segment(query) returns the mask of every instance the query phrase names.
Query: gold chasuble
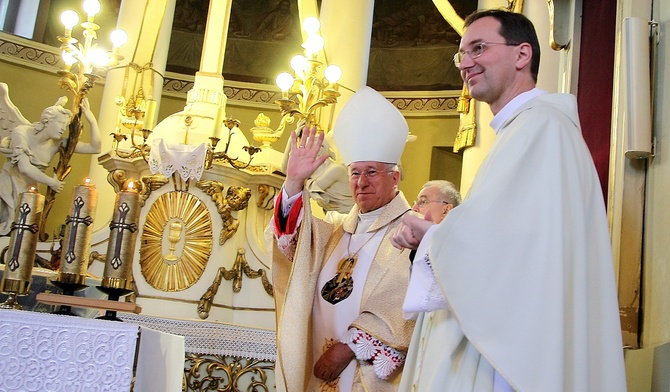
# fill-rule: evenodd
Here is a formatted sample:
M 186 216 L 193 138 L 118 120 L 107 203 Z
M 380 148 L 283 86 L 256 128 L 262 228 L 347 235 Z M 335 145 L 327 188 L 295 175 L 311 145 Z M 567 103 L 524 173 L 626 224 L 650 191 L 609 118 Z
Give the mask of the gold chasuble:
M 302 215 L 293 261 L 289 260 L 278 248 L 276 239 L 273 240 L 272 263 L 277 323 L 277 359 L 275 367 L 277 391 L 301 392 L 306 391 L 313 375 L 313 367 L 316 360 L 313 356 L 313 335 L 312 314 L 316 290 L 322 290 L 317 285 L 321 269 L 346 232 L 354 234 L 358 220 L 359 209 L 355 205 L 349 214 L 341 216 L 338 222 L 329 223 L 311 216 L 308 192 L 303 192 Z M 402 306 L 409 278 L 409 252 L 396 249 L 391 245 L 390 238 L 394 228 L 399 224 L 399 217 L 411 208 L 400 191 L 393 200 L 384 207 L 380 215 L 366 232 L 371 233 L 381 229 L 385 234 L 371 264 L 364 287 L 360 305 L 360 314 L 350 326 L 366 332 L 383 343 L 406 354 L 415 323 L 403 319 Z M 396 391 L 400 380 L 401 372 L 396 370 L 387 381 L 376 376 L 372 365 L 368 361 L 353 360 L 357 362 L 352 391 Z

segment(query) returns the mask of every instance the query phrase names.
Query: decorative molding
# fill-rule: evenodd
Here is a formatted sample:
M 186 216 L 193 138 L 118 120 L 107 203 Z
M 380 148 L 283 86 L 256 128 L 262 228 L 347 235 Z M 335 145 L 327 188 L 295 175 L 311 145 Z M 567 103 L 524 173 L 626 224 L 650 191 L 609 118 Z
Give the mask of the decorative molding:
M 199 180 L 195 185 L 206 194 L 210 196 L 212 201 L 214 202 L 222 220 L 222 228 L 219 239 L 219 245 L 223 246 L 227 240 L 236 233 L 239 226 L 239 220 L 230 215 L 232 211 L 242 211 L 248 206 L 248 202 L 251 196 L 251 191 L 249 188 L 237 186 L 230 186 L 225 196 L 223 192 L 225 185 L 219 181 L 207 180 Z
M 59 49 L 54 47 L 42 44 L 16 36 L 9 34 L 0 32 L 0 57 L 10 62 L 17 63 L 30 66 L 43 71 L 49 71 L 55 73 L 62 68 L 62 61 Z
M 60 52 L 58 48 L 50 46 L 5 33 L 0 33 L 0 60 L 6 61 L 41 70 L 55 73 L 62 68 Z M 381 92 L 392 104 L 407 116 L 457 116 L 458 97 L 461 91 L 449 90 L 432 92 L 411 91 L 403 92 Z M 262 107 L 279 110 L 274 101 L 281 97 L 281 93 L 276 86 L 225 80 L 224 92 L 229 100 L 229 105 Z M 163 94 L 169 96 L 180 98 L 186 96 L 187 92 L 193 88 L 194 82 L 194 76 L 167 72 L 163 82 Z
M 409 112 L 419 114 L 425 114 L 428 112 L 442 112 L 446 114 L 458 115 L 457 108 L 458 108 L 459 94 L 454 92 L 454 95 L 447 97 L 436 97 L 424 98 L 420 97 L 412 98 L 403 97 L 395 98 L 387 98 L 397 109 L 406 114 Z
M 209 312 L 213 303 L 214 297 L 217 293 L 223 279 L 233 281 L 233 292 L 238 293 L 241 291 L 243 274 L 252 279 L 261 278 L 262 284 L 267 294 L 273 297 L 273 287 L 267 278 L 267 272 L 263 269 L 259 269 L 255 271 L 251 269 L 246 260 L 244 249 L 240 247 L 232 269 L 228 270 L 224 267 L 220 267 L 212 284 L 202 296 L 199 302 L 197 309 L 200 318 L 204 320 L 209 317 Z

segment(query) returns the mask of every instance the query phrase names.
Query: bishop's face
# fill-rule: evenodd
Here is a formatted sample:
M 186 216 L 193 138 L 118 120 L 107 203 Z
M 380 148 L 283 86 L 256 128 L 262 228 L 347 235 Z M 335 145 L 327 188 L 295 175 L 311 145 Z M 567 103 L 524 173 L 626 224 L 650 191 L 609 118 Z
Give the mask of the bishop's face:
M 387 169 L 388 165 L 384 163 L 371 161 L 362 161 L 349 164 L 350 187 L 353 197 L 361 212 L 366 213 L 382 207 L 389 203 L 396 196 L 396 190 L 400 175 L 398 171 L 390 171 Z

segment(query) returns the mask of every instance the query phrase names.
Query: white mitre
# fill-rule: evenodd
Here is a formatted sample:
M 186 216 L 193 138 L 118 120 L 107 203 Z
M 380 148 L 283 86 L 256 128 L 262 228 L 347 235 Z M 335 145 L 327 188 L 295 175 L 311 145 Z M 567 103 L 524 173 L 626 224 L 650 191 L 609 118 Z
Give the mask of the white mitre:
M 409 131 L 407 123 L 401 113 L 385 98 L 375 90 L 366 86 L 357 91 L 344 106 L 337 119 L 333 131 L 335 143 L 345 165 L 361 161 L 372 161 L 397 164 L 403 152 Z

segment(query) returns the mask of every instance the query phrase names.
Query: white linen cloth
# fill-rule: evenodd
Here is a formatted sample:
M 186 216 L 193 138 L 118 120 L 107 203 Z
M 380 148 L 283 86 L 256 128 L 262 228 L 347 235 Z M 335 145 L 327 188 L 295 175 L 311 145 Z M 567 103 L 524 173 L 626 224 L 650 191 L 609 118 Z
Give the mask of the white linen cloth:
M 134 392 L 151 392 L 155 391 L 168 392 L 181 392 L 184 373 L 184 366 L 185 354 L 184 337 L 153 330 L 141 326 L 141 331 Z
M 200 181 L 204 168 L 205 160 L 209 146 L 205 142 L 197 146 L 178 144 L 166 144 L 163 139 L 155 139 L 152 143 L 149 160 L 149 166 L 152 174 L 160 173 L 166 177 L 170 177 L 176 170 L 182 179 L 186 181 L 192 178 Z

